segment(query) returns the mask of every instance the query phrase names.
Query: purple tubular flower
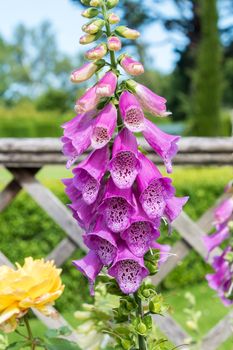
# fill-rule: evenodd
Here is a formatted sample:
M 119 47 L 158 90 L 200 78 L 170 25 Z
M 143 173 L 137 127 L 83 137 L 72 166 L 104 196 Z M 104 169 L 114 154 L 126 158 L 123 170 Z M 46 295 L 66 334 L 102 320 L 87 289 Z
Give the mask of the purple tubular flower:
M 162 217 L 164 213 L 167 204 L 167 200 L 172 198 L 174 196 L 175 190 L 171 183 L 171 179 L 162 176 L 162 175 L 156 166 L 145 156 L 141 153 L 139 153 L 139 159 L 141 163 L 142 168 L 137 177 L 137 183 L 140 195 L 139 199 L 142 206 L 144 210 L 150 219 L 157 219 Z
M 83 96 L 82 96 L 76 101 L 75 108 L 76 113 L 86 113 L 95 109 L 100 100 L 100 98 L 96 93 L 96 86 L 93 86 L 85 92 Z
M 73 214 L 74 219 L 78 222 L 79 226 L 85 230 L 89 230 L 92 223 L 95 219 L 96 218 L 96 214 L 95 210 L 96 210 L 97 203 L 94 203 L 88 206 L 81 196 L 80 198 L 71 204 L 67 205 L 71 210 Z
M 132 187 L 133 184 L 141 167 L 138 158 L 138 148 L 137 141 L 134 135 L 126 128 L 123 128 L 120 132 L 116 137 L 114 143 L 112 153 L 112 159 L 109 165 L 109 169 L 113 180 L 116 186 L 122 189 Z
M 155 116 L 165 117 L 171 114 L 171 113 L 166 111 L 166 99 L 156 94 L 149 89 L 147 87 L 132 80 L 130 80 L 126 83 L 135 91 L 135 93 L 142 107 L 150 113 Z
M 214 224 L 215 224 L 217 228 L 219 228 L 225 223 L 229 220 L 233 213 L 233 198 L 231 198 L 224 200 L 216 209 L 214 214 L 215 220 Z
M 133 195 L 131 189 L 123 189 L 119 190 L 116 186 L 110 177 L 106 186 L 106 189 L 102 204 L 98 208 L 99 213 L 103 213 L 104 218 L 107 226 L 111 231 L 116 232 L 120 232 L 126 229 L 130 226 L 130 219 L 131 215 L 135 212 Z
M 116 256 L 117 252 L 117 247 L 116 238 L 105 225 L 103 222 L 103 218 L 100 216 L 92 232 L 88 233 L 83 236 L 84 242 L 88 248 L 96 252 L 103 265 L 109 266 L 114 260 Z
M 95 279 L 102 269 L 103 265 L 100 260 L 98 256 L 94 251 L 90 251 L 83 259 L 73 261 L 73 265 L 88 279 L 90 287 L 90 293 L 93 297 L 94 293 L 94 287 Z
M 228 226 L 225 226 L 220 229 L 220 230 L 213 234 L 209 236 L 209 235 L 204 236 L 203 239 L 206 247 L 209 253 L 214 249 L 217 247 L 227 239 L 228 239 L 230 234 Z
M 99 149 L 103 147 L 110 141 L 112 137 L 117 124 L 117 111 L 115 106 L 111 103 L 109 103 L 99 114 L 97 117 L 93 126 L 93 131 L 91 139 L 91 144 L 94 149 Z
M 140 75 L 144 73 L 144 68 L 142 64 L 142 63 L 139 62 L 134 60 L 133 58 L 127 55 L 122 55 L 119 60 L 120 60 L 120 64 L 125 71 L 127 73 L 130 75 L 136 76 Z
M 165 214 L 168 219 L 170 223 L 174 221 L 180 214 L 183 208 L 183 207 L 187 202 L 189 198 L 188 196 L 184 197 L 174 197 L 176 196 L 166 200 Z
M 148 276 L 149 273 L 147 269 L 144 264 L 143 258 L 136 257 L 128 250 L 124 243 L 119 245 L 118 250 L 117 256 L 112 266 L 108 271 L 109 275 L 116 278 L 120 288 L 124 294 L 130 294 L 136 292 L 140 285 L 143 279 Z
M 101 179 L 102 179 L 106 171 L 109 159 L 109 150 L 107 146 L 106 146 L 101 149 L 93 151 L 90 155 L 73 170 L 74 176 L 75 174 L 74 180 L 74 184 L 77 189 L 82 193 L 83 200 L 89 205 L 95 202 L 97 198 L 99 191 Z
M 177 154 L 178 150 L 177 142 L 179 141 L 180 137 L 181 136 L 176 136 L 168 134 L 159 129 L 155 124 L 150 121 L 146 119 L 145 120 L 145 130 L 143 131 L 143 135 L 148 143 L 163 160 L 165 164 L 168 173 L 172 173 L 172 166 L 171 161 L 173 157 Z
M 229 298 L 232 294 L 233 273 L 231 265 L 227 260 L 226 257 L 228 253 L 232 252 L 232 251 L 231 247 L 227 247 L 221 255 L 214 258 L 213 265 L 215 272 L 214 274 L 207 274 L 206 278 L 210 287 L 218 292 L 218 294 L 225 306 L 230 306 L 233 302 L 233 300 L 229 299 Z
M 96 87 L 96 93 L 98 97 L 111 97 L 115 92 L 117 84 L 117 76 L 112 71 L 108 71 L 97 84 Z
M 124 91 L 121 95 L 120 97 L 119 104 L 120 111 L 125 125 L 130 131 L 135 132 L 139 132 L 143 131 L 145 127 L 144 122 L 144 116 L 143 111 L 138 101 L 135 97 L 134 95 L 127 91 Z
M 71 201 L 74 202 L 78 200 L 81 196 L 81 192 L 75 187 L 73 179 L 69 178 L 70 179 L 62 179 L 62 181 L 66 188 L 65 187 L 65 192 Z
M 65 123 L 62 127 L 64 128 L 64 135 L 61 139 L 63 146 L 63 151 L 64 155 L 69 157 L 67 164 L 67 169 L 75 162 L 76 158 L 84 152 L 91 145 L 92 125 L 92 119 L 93 113 L 87 113 L 78 116 L 69 122 Z

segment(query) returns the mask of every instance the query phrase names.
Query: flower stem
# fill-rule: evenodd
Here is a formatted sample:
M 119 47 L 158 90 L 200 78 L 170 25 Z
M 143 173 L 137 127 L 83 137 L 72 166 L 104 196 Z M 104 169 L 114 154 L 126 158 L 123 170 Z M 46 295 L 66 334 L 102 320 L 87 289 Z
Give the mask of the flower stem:
M 27 331 L 28 335 L 28 339 L 31 343 L 31 350 L 35 350 L 36 348 L 36 344 L 35 344 L 33 336 L 30 325 L 27 315 L 25 316 L 24 317 L 24 321 Z
M 106 3 L 105 0 L 103 0 L 102 11 L 102 12 L 105 22 L 106 33 L 109 38 L 111 35 L 111 28 L 108 20 L 107 13 Z M 117 68 L 117 64 L 115 56 L 115 52 L 114 51 L 110 51 L 110 55 L 111 63 L 112 68 L 116 69 Z
M 136 303 L 137 303 L 138 307 L 137 311 L 136 312 L 137 316 L 143 318 L 144 315 L 143 310 L 142 303 L 140 298 L 136 292 L 134 295 Z M 145 337 L 139 334 L 138 335 L 138 340 L 139 350 L 147 350 L 147 343 Z

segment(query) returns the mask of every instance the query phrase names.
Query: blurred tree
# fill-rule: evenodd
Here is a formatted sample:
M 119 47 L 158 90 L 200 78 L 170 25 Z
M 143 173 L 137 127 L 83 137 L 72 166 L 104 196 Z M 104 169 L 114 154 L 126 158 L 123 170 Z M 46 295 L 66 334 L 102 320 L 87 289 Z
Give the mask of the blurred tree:
M 221 89 L 222 89 L 220 68 L 221 58 L 221 54 L 220 41 L 218 29 L 218 17 L 216 0 L 212 0 L 204 1 L 200 0 L 201 18 L 201 39 L 198 51 L 196 75 L 194 77 L 194 90 L 193 109 L 194 113 L 193 126 L 193 131 L 195 135 L 202 136 L 215 136 L 220 134 L 220 117 L 221 95 Z

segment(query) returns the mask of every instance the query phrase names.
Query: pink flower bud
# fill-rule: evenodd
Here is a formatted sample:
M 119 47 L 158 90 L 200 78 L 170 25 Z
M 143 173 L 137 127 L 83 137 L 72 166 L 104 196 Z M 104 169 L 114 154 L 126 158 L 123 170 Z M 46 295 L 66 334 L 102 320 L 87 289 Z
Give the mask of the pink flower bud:
M 103 43 L 91 49 L 86 52 L 85 56 L 88 60 L 92 60 L 101 59 L 107 54 L 107 45 Z
M 129 28 L 125 26 L 120 26 L 116 28 L 115 31 L 117 34 L 125 38 L 135 40 L 133 39 L 137 39 L 140 35 L 141 34 L 137 31 Z
M 136 76 L 140 75 L 144 73 L 144 69 L 143 65 L 139 62 L 134 60 L 134 59 L 129 56 L 125 55 L 122 55 L 119 59 L 120 64 L 125 71 L 127 73 L 131 75 Z
M 95 34 L 104 26 L 105 22 L 104 20 L 100 19 L 96 20 L 95 20 L 88 23 L 82 26 L 82 30 L 87 33 L 90 34 Z
M 94 73 L 104 65 L 104 62 L 99 61 L 98 64 L 96 62 L 86 63 L 80 68 L 73 71 L 70 78 L 72 82 L 76 83 L 80 83 L 85 81 L 92 77 Z
M 116 74 L 111 71 L 109 71 L 100 79 L 96 86 L 96 93 L 98 97 L 111 97 L 114 93 L 116 89 L 117 83 L 117 78 Z
M 115 15 L 117 14 L 111 13 L 110 13 L 108 17 L 108 20 L 110 24 L 116 24 L 120 22 L 120 20 L 119 16 Z
M 81 37 L 79 43 L 83 45 L 85 45 L 93 42 L 97 40 L 101 37 L 102 33 L 102 31 L 97 32 L 99 33 L 93 34 L 86 34 Z
M 113 36 L 108 38 L 108 43 L 107 41 L 108 49 L 111 51 L 117 51 L 121 50 L 122 44 L 121 45 L 121 40 L 117 37 L 115 36 Z

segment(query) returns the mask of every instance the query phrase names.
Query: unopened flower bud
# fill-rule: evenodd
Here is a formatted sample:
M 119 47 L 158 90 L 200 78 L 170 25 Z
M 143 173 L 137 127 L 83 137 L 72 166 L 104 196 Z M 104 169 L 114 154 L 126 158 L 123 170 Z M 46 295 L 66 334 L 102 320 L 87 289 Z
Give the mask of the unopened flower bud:
M 156 297 L 154 299 L 153 297 L 149 304 L 149 311 L 153 314 L 160 314 L 162 310 L 161 305 L 161 301 L 160 303 Z
M 107 41 L 108 49 L 111 51 L 117 51 L 121 50 L 122 44 L 121 45 L 121 40 L 117 37 L 115 36 L 113 36 L 108 38 L 108 43 Z
M 110 9 L 111 9 L 117 6 L 119 2 L 119 0 L 108 0 L 107 3 L 107 8 Z
M 81 37 L 79 42 L 81 43 L 79 44 L 85 45 L 93 42 L 97 40 L 101 37 L 102 33 L 102 31 L 97 32 L 99 33 L 93 34 L 86 34 Z
M 119 58 L 119 62 L 122 67 L 125 71 L 127 73 L 131 75 L 136 76 L 140 75 L 144 73 L 144 69 L 143 65 L 139 62 L 134 60 L 134 59 L 127 55 L 121 55 Z
M 139 322 L 136 328 L 136 332 L 140 334 L 141 335 L 146 335 L 147 333 L 147 328 L 145 324 L 141 321 L 142 322 Z
M 90 3 L 91 6 L 98 7 L 102 6 L 102 0 L 91 0 Z
M 100 11 L 96 8 L 90 7 L 92 8 L 89 8 L 83 11 L 81 15 L 86 18 L 92 18 L 97 16 L 99 12 Z
M 111 13 L 110 13 L 108 17 L 108 20 L 110 24 L 116 24 L 120 22 L 120 20 L 119 16 L 115 15 L 117 14 Z
M 96 61 L 98 62 L 93 62 L 84 64 L 81 68 L 74 70 L 71 75 L 70 80 L 75 83 L 80 83 L 85 81 L 92 77 L 99 69 L 103 67 L 104 63 L 104 61 Z
M 129 340 L 123 339 L 121 340 L 121 344 L 124 350 L 130 350 L 131 348 L 131 342 Z
M 104 43 L 101 44 L 91 49 L 86 52 L 85 57 L 89 60 L 93 60 L 102 59 L 107 53 L 107 45 Z
M 90 0 L 80 0 L 82 4 L 86 6 L 90 6 Z
M 120 26 L 116 28 L 115 31 L 117 34 L 125 38 L 135 40 L 133 39 L 137 39 L 140 35 L 140 33 L 136 30 L 131 29 L 125 26 Z
M 82 26 L 82 30 L 87 33 L 90 34 L 95 34 L 104 26 L 105 22 L 105 21 L 101 19 L 96 19 L 98 20 L 94 20 Z

